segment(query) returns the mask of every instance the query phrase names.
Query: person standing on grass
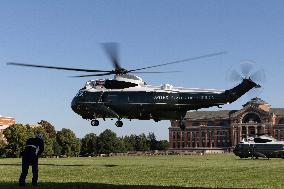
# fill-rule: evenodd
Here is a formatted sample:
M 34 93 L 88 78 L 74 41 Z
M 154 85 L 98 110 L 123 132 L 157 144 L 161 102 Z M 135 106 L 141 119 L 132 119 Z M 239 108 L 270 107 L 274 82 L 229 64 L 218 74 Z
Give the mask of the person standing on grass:
M 26 141 L 26 145 L 24 150 L 22 154 L 22 172 L 19 179 L 19 185 L 21 186 L 25 186 L 25 180 L 28 173 L 29 166 L 32 166 L 32 170 L 33 176 L 32 181 L 32 185 L 37 185 L 38 177 L 38 158 L 44 150 L 44 138 L 42 134 L 37 134 L 35 138 L 30 138 Z

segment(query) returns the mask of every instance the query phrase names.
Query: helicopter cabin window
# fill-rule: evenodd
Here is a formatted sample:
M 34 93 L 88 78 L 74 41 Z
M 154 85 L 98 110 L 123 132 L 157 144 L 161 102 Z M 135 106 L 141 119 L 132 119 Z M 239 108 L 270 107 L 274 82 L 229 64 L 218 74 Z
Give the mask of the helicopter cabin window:
M 103 87 L 105 83 L 105 81 L 103 80 L 96 80 L 95 82 L 95 86 Z
M 85 87 L 86 89 L 90 89 L 95 87 L 95 85 L 94 80 L 90 80 L 86 82 Z
M 104 84 L 104 87 L 108 89 L 121 89 L 133 87 L 138 86 L 138 84 L 130 82 L 123 81 L 111 80 L 106 80 Z

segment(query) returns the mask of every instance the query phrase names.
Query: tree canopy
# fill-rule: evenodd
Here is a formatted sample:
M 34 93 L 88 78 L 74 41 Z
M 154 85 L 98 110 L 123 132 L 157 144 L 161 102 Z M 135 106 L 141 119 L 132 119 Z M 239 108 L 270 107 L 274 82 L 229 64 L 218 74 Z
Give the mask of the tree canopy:
M 83 156 L 94 156 L 98 154 L 105 154 L 122 152 L 133 151 L 165 150 L 169 148 L 169 142 L 165 140 L 158 141 L 154 133 L 149 133 L 147 136 L 143 133 L 139 135 L 131 134 L 130 136 L 118 137 L 114 132 L 109 129 L 107 129 L 97 136 L 95 133 L 86 134 L 81 140 L 77 138 L 75 134 L 72 130 L 64 128 L 60 131 L 56 131 L 53 125 L 52 125 L 47 121 L 41 120 L 38 124 L 40 126 L 34 126 L 18 124 L 12 125 L 4 130 L 5 139 L 1 138 L 0 141 L 0 156 L 13 157 L 20 157 L 28 138 L 37 136 L 35 135 L 39 133 L 44 134 L 44 140 L 45 148 L 42 156 L 78 156 L 79 154 Z
M 57 134 L 56 138 L 58 143 L 61 147 L 61 154 L 67 156 L 78 156 L 80 152 L 80 140 L 78 139 L 73 131 L 69 129 L 63 128 L 62 130 L 57 132 Z

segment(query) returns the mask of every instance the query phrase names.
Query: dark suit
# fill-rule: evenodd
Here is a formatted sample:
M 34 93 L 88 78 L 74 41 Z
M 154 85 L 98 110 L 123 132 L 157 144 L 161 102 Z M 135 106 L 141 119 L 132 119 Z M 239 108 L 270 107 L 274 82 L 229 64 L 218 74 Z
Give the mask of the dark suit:
M 22 154 L 22 172 L 19 179 L 19 184 L 23 186 L 25 185 L 25 180 L 28 173 L 29 166 L 32 166 L 32 171 L 33 175 L 32 182 L 33 185 L 37 185 L 38 175 L 38 160 L 39 154 L 40 156 L 44 149 L 44 142 L 42 139 L 38 138 L 29 138 L 26 143 L 26 144 L 25 148 Z

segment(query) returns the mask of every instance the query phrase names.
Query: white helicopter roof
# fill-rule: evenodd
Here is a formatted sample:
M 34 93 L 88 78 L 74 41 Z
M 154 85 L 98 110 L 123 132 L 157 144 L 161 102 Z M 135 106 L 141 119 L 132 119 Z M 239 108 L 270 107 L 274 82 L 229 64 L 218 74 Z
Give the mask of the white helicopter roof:
M 116 75 L 115 74 L 114 79 L 118 81 L 122 81 L 134 83 L 138 84 L 138 85 L 146 83 L 138 76 L 129 74 L 124 74 L 122 75 Z
M 135 91 L 164 92 L 172 93 L 179 92 L 191 92 L 196 93 L 200 92 L 205 93 L 214 93 L 218 94 L 224 92 L 224 90 L 210 89 L 191 88 L 177 87 L 172 86 L 174 85 L 168 84 L 163 84 L 159 86 L 157 86 L 147 85 L 139 76 L 127 74 L 123 74 L 125 75 L 115 75 L 113 80 L 120 81 L 128 82 L 138 84 L 136 85 L 138 86 L 121 89 L 105 89 L 104 86 L 104 81 L 106 81 L 102 79 L 96 80 L 97 81 L 91 80 L 86 82 L 86 89 L 89 91 L 100 91 L 104 90 L 111 91 Z

